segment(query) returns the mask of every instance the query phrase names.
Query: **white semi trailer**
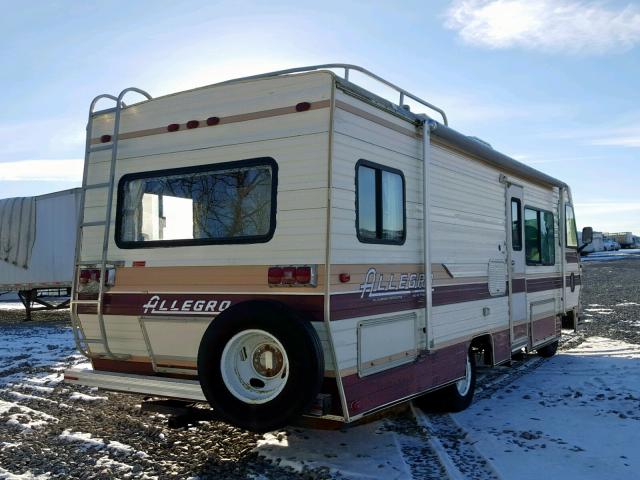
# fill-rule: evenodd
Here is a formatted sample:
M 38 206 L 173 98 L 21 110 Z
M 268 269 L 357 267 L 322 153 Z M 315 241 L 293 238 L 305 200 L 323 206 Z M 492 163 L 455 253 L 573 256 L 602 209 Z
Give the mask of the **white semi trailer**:
M 0 293 L 16 292 L 26 309 L 26 318 L 30 320 L 32 311 L 63 308 L 68 307 L 68 294 L 72 285 L 77 226 L 81 194 L 81 189 L 77 188 L 34 197 L 9 198 L 0 200 Z M 63 296 L 67 293 L 67 299 L 59 303 L 47 299 L 52 296 Z

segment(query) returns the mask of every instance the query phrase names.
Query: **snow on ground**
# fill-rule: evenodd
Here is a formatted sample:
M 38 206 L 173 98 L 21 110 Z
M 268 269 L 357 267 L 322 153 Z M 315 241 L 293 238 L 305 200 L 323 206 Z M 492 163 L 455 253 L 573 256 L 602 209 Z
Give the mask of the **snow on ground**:
M 621 249 L 616 251 L 606 251 L 596 252 L 581 256 L 581 261 L 600 261 L 623 260 L 627 259 L 640 255 L 640 249 Z
M 577 347 L 553 358 L 537 369 L 520 378 L 508 388 L 488 399 L 477 402 L 469 410 L 451 416 L 468 433 L 476 447 L 491 463 L 503 478 L 539 479 L 542 471 L 547 478 L 584 479 L 625 479 L 637 477 L 640 466 L 640 367 L 640 346 L 593 336 Z
M 466 411 L 451 415 L 428 415 L 434 423 L 449 422 L 455 430 L 455 443 L 465 443 L 486 460 L 486 469 L 471 478 L 540 479 L 541 471 L 549 478 L 609 480 L 634 478 L 640 470 L 640 373 L 640 346 L 594 336 L 575 348 L 563 352 L 514 380 L 512 384 L 497 390 L 490 397 L 478 400 Z M 435 450 L 436 456 L 429 467 L 432 472 L 439 464 L 448 472 L 467 472 L 459 478 L 469 478 L 469 469 L 461 455 L 456 457 L 455 450 L 460 450 L 459 444 L 451 448 L 431 448 L 442 443 L 451 443 L 451 438 L 420 437 L 390 426 L 396 420 L 384 420 L 342 431 L 318 431 L 302 429 L 266 434 L 255 450 L 260 454 L 300 471 L 310 467 L 326 468 L 341 478 L 368 479 L 380 478 L 397 479 L 428 478 L 416 472 L 416 464 Z M 407 446 L 420 454 L 417 458 L 409 453 Z M 440 427 L 428 431 L 433 435 L 444 430 Z

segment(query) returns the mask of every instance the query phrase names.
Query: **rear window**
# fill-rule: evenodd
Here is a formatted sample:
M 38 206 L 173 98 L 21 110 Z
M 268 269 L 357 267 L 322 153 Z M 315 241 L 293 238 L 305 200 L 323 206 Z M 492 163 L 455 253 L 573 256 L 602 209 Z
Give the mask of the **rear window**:
M 119 183 L 116 234 L 116 243 L 121 248 L 142 248 L 147 247 L 266 242 L 273 236 L 275 225 L 277 178 L 277 165 L 271 157 L 218 164 L 124 175 Z

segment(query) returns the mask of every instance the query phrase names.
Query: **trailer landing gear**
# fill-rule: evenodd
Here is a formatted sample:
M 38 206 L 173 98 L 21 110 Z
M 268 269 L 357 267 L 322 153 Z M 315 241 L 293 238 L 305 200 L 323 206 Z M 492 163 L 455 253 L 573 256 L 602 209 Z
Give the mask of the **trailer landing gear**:
M 32 321 L 31 313 L 35 311 L 67 309 L 70 303 L 71 288 L 54 288 L 40 289 L 36 288 L 29 290 L 22 290 L 18 291 L 18 295 L 26 311 L 26 321 Z M 63 299 L 60 303 L 56 303 L 50 300 L 51 297 L 62 297 Z M 49 298 L 45 301 L 43 297 Z

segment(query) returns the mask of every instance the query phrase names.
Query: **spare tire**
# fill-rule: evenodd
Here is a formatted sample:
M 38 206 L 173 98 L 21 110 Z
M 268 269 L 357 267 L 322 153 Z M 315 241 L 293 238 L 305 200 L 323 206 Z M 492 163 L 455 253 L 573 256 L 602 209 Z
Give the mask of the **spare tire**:
M 255 431 L 267 431 L 284 426 L 294 417 L 298 416 L 308 409 L 319 393 L 324 373 L 324 361 L 321 343 L 315 330 L 309 320 L 280 303 L 264 301 L 249 301 L 234 306 L 223 312 L 210 323 L 201 340 L 198 355 L 198 373 L 203 392 L 213 409 L 231 424 Z

